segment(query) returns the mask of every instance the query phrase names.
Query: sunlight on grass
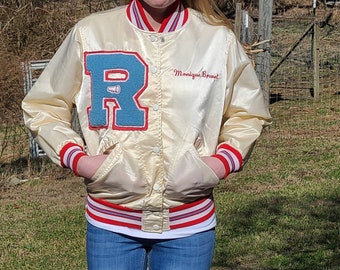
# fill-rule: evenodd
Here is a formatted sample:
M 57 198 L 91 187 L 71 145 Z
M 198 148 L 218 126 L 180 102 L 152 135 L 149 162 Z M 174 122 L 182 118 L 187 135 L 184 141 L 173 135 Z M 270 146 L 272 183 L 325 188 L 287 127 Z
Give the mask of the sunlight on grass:
M 78 207 L 50 213 L 43 204 L 37 203 L 25 206 L 25 202 L 21 202 L 19 207 L 15 207 L 16 209 L 7 208 L 7 212 L 2 212 L 2 215 L 9 215 L 10 212 L 15 218 L 15 224 L 6 223 L 6 228 L 2 227 L 0 238 L 2 239 L 1 248 L 3 250 L 1 254 L 0 269 L 86 269 L 85 258 L 84 244 L 85 226 L 83 212 L 83 207 Z M 26 209 L 23 214 L 22 209 Z M 22 218 L 17 217 L 22 216 Z
M 231 192 L 215 192 L 219 219 L 217 230 L 217 246 L 214 265 L 225 265 L 231 267 L 245 267 L 253 264 L 262 269 L 315 269 L 316 264 L 319 268 L 324 265 L 329 267 L 339 265 L 339 227 L 338 218 L 340 214 L 339 201 L 339 185 L 333 181 L 329 181 L 313 185 L 301 185 L 297 188 L 290 186 L 274 192 L 270 190 L 259 195 L 255 194 L 243 194 Z

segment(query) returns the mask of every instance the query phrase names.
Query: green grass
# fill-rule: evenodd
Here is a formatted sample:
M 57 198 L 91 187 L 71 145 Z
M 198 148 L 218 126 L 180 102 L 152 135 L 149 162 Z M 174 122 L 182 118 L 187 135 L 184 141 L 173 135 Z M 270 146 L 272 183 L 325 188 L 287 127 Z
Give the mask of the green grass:
M 215 254 L 213 262 L 213 270 L 232 269 L 303 269 L 307 270 L 330 269 L 340 269 L 340 180 L 340 109 L 340 98 L 331 94 L 335 91 L 331 89 L 328 93 L 324 91 L 319 101 L 303 100 L 284 100 L 271 105 L 271 109 L 274 120 L 273 125 L 265 131 L 257 143 L 250 159 L 242 171 L 231 175 L 216 188 L 214 193 L 216 202 L 218 221 Z M 12 270 L 25 269 L 66 269 L 79 270 L 86 269 L 85 242 L 85 225 L 84 208 L 86 191 L 81 179 L 74 177 L 68 172 L 52 164 L 45 158 L 37 163 L 31 163 L 28 168 L 30 180 L 22 185 L 11 187 L 6 184 L 6 179 L 0 183 L 0 269 Z M 17 170 L 17 177 L 26 177 L 22 161 L 19 169 L 16 162 L 11 168 L 8 163 L 4 168 L 12 174 Z
M 0 269 L 85 269 L 84 242 L 84 219 L 79 208 L 72 208 L 67 211 L 59 211 L 50 213 L 45 209 L 41 207 L 38 203 L 34 204 L 25 205 L 24 202 L 19 202 L 25 210 L 29 210 L 29 218 L 25 217 L 13 224 L 3 232 L 2 239 L 3 251 L 1 255 L 2 261 L 0 264 Z M 20 209 L 17 209 L 7 209 L 15 216 Z
M 257 143 L 250 160 L 241 172 L 233 174 L 227 179 L 221 182 L 214 192 L 216 201 L 218 220 L 216 244 L 213 269 L 340 269 L 340 223 L 340 191 L 339 187 L 340 171 L 339 160 L 340 146 L 339 133 L 339 110 L 334 110 L 325 115 L 323 108 L 330 103 L 324 100 L 315 103 L 313 112 L 314 117 L 295 117 L 299 122 L 280 121 L 275 115 L 285 118 L 286 111 L 299 106 L 298 101 L 290 101 L 272 106 L 272 111 L 281 113 L 274 114 L 275 124 L 265 132 Z M 40 170 L 27 182 L 19 186 L 8 188 L 4 184 L 0 194 L 0 269 L 12 270 L 16 269 L 86 269 L 85 246 L 85 222 L 84 213 L 85 189 L 81 180 L 42 160 L 43 166 L 36 166 L 34 170 Z M 304 115 L 305 105 L 304 109 L 294 112 Z M 312 123 L 323 123 L 318 128 Z M 339 97 L 335 102 L 335 107 L 340 102 Z
M 272 126 L 265 131 L 257 143 L 250 159 L 242 171 L 231 175 L 216 188 L 214 193 L 216 204 L 218 220 L 215 254 L 213 262 L 213 270 L 232 269 L 304 269 L 308 270 L 323 269 L 340 269 L 340 184 L 340 134 L 339 129 L 340 109 L 340 97 L 324 93 L 319 101 L 288 100 L 275 103 L 270 107 L 275 121 Z M 3 181 L 0 188 L 0 269 L 12 270 L 23 269 L 66 269 L 79 270 L 86 269 L 84 204 L 86 192 L 81 180 L 43 158 L 40 163 L 30 163 L 30 181 L 18 186 L 10 187 Z M 19 177 L 25 177 L 22 167 L 17 169 Z M 12 174 L 15 168 L 7 168 L 6 167 Z
M 83 198 L 80 186 L 82 182 L 77 179 L 65 182 L 53 180 L 46 180 L 35 179 L 22 186 L 16 188 L 19 193 L 14 197 L 15 192 L 11 191 L 9 196 L 1 196 L 0 219 L 1 217 L 0 228 L 0 269 L 86 269 L 84 236 L 85 234 L 85 226 Z M 65 192 L 62 188 L 67 188 L 67 184 L 69 189 Z M 71 200 L 68 195 L 73 196 Z
M 339 214 L 339 203 L 336 198 L 333 184 L 327 184 L 327 187 L 315 187 L 315 189 L 305 189 L 301 188 L 298 192 L 290 190 L 286 192 L 269 192 L 256 196 L 232 194 L 226 194 L 217 196 L 220 204 L 231 204 L 231 208 L 220 213 L 215 260 L 215 264 L 221 266 L 228 266 L 233 268 L 242 267 L 252 267 L 258 269 L 335 269 L 340 266 L 339 255 L 339 228 L 337 221 Z
M 305 141 L 294 151 L 286 151 L 284 156 L 275 159 L 270 153 L 267 160 L 261 157 L 268 155 L 262 145 L 258 146 L 252 158 L 255 162 L 250 162 L 245 170 L 237 175 L 233 176 L 229 182 L 222 183 L 215 192 L 218 212 L 217 243 L 214 265 L 228 267 L 232 269 L 338 269 L 340 265 L 339 235 L 340 199 L 339 177 L 340 173 L 339 163 L 334 163 L 339 161 L 339 143 L 335 143 L 334 147 L 317 155 L 306 155 L 306 147 L 309 143 Z M 262 167 L 273 171 L 264 173 L 250 173 Z M 265 137 L 261 144 L 268 143 Z M 310 148 L 315 148 L 315 143 Z

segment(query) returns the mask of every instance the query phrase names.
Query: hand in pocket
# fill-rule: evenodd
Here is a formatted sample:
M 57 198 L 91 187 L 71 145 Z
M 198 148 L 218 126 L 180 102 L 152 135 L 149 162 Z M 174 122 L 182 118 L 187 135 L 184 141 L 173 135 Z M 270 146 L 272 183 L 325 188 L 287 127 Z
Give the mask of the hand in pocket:
M 88 155 L 81 157 L 78 162 L 77 169 L 78 175 L 88 179 L 91 179 L 102 164 L 104 162 L 108 155 L 107 155 L 86 156 Z
M 207 166 L 211 168 L 218 178 L 220 179 L 224 178 L 226 171 L 223 163 L 217 158 L 209 156 L 203 156 L 201 159 Z

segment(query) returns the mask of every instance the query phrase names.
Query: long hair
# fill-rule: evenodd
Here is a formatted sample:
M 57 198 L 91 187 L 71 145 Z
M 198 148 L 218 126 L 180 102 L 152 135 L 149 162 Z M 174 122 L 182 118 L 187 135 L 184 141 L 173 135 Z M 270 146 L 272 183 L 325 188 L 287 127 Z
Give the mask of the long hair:
M 233 25 L 229 19 L 225 16 L 216 3 L 216 0 L 182 0 L 183 5 L 190 8 L 194 9 L 200 12 L 204 15 L 207 22 L 213 25 L 223 25 L 233 30 Z

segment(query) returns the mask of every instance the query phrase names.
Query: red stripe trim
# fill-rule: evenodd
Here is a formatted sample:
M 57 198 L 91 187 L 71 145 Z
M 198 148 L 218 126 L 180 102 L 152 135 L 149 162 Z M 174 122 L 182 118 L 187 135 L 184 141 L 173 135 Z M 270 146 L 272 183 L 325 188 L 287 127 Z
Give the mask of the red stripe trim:
M 184 14 L 183 25 L 187 22 L 189 15 L 188 9 L 186 8 L 185 7 Z
M 95 198 L 90 195 L 88 195 L 91 199 L 101 205 L 115 209 L 129 212 L 142 213 L 142 210 L 136 210 L 126 207 L 120 205 L 114 204 L 102 199 Z
M 177 1 L 173 4 L 173 8 L 170 13 L 168 17 L 167 17 L 163 20 L 159 30 L 159 32 L 163 32 L 167 25 L 170 20 L 174 14 L 174 13 L 178 8 L 180 4 L 180 0 L 175 0 Z
M 145 14 L 144 10 L 140 2 L 139 1 L 135 1 L 140 15 L 141 17 L 141 18 L 145 24 L 148 28 L 149 31 L 154 31 L 153 27 L 151 25 L 148 20 L 146 15 Z
M 65 144 L 62 148 L 59 154 L 60 156 L 60 163 L 62 167 L 67 167 L 70 165 L 68 164 L 64 164 L 63 159 L 64 161 L 65 155 L 65 154 L 69 148 L 75 147 L 79 147 L 82 151 L 84 150 L 82 146 L 75 143 L 70 142 L 70 143 Z
M 195 216 L 202 215 L 200 214 L 204 213 L 213 206 L 214 203 L 211 199 L 208 203 L 203 206 L 202 206 L 197 209 L 192 209 L 194 208 L 189 209 L 189 211 L 181 211 L 185 213 L 177 214 L 172 213 L 169 215 L 170 225 L 171 223 L 172 222 L 176 222 L 187 218 L 191 218 Z
M 86 153 L 85 152 L 81 152 L 79 153 L 78 153 L 74 159 L 72 166 L 74 173 L 78 176 L 79 176 L 77 168 L 79 160 L 81 157 L 86 156 Z
M 221 144 L 218 148 L 217 150 L 217 154 L 211 156 L 217 158 L 223 163 L 223 164 L 225 168 L 226 172 L 224 176 L 225 179 L 230 173 L 232 168 L 230 168 L 230 166 L 228 162 L 225 157 L 219 154 L 218 155 L 219 150 L 223 150 L 222 149 L 228 152 L 231 152 L 231 154 L 235 155 L 235 156 L 238 160 L 241 168 L 242 166 L 243 159 L 241 154 L 237 149 L 233 147 L 228 144 Z M 232 163 L 234 163 L 234 160 L 230 159 L 232 160 L 228 160 Z
M 130 21 L 131 21 L 131 15 L 130 11 L 132 3 L 132 1 L 131 1 L 128 6 L 126 10 L 127 16 Z
M 108 224 L 119 226 L 127 227 L 129 228 L 133 228 L 141 230 L 141 226 L 134 224 L 123 222 L 113 220 L 100 217 L 92 213 L 87 209 L 86 211 L 89 216 L 95 220 L 103 223 Z
M 204 198 L 199 200 L 198 200 L 191 203 L 185 204 L 172 208 L 169 209 L 169 213 L 173 213 L 178 211 L 185 210 L 192 207 L 196 206 L 200 204 L 209 198 Z
M 164 32 L 165 30 L 168 26 L 169 22 L 173 16 L 179 17 L 175 20 L 174 24 L 176 24 L 170 27 L 169 31 L 173 31 L 177 29 L 179 26 L 183 26 L 186 22 L 188 18 L 189 14 L 188 9 L 183 7 L 181 3 L 181 0 L 176 0 L 171 11 L 169 16 L 162 21 L 160 28 L 158 32 Z M 126 13 L 129 20 L 132 22 L 132 16 L 133 16 L 132 12 L 133 12 L 135 17 L 136 23 L 135 21 L 137 27 L 141 29 L 146 30 L 153 32 L 155 31 L 151 24 L 150 24 L 142 5 L 139 0 L 134 0 L 129 3 Z M 183 21 L 181 25 L 177 25 L 180 17 L 183 17 Z M 176 16 L 175 14 L 176 10 L 178 10 L 178 14 Z M 143 29 L 146 28 L 148 29 Z
M 242 160 L 243 160 L 241 153 L 235 148 L 228 144 L 222 144 L 218 147 L 217 152 L 219 148 L 220 149 L 225 149 L 231 151 L 236 156 L 240 163 L 241 164 L 242 164 Z
M 115 209 L 125 211 L 138 213 L 142 213 L 142 210 L 136 210 L 123 206 L 111 203 L 103 199 L 94 198 L 93 196 L 89 195 L 88 195 L 91 199 L 99 204 Z M 204 198 L 199 200 L 198 200 L 191 203 L 185 204 L 175 207 L 169 209 L 169 213 L 172 213 L 188 209 L 190 208 L 201 204 L 209 198 Z
M 222 156 L 217 154 L 211 156 L 214 157 L 220 160 L 223 164 L 225 168 L 225 175 L 222 177 L 225 178 L 230 174 L 230 169 L 228 161 Z
M 113 218 L 111 219 L 105 218 L 95 214 L 91 211 L 91 207 L 89 203 L 86 211 L 89 216 L 93 219 L 97 221 L 105 224 L 121 226 L 131 228 L 142 229 L 142 223 L 138 224 L 126 222 L 118 221 Z M 195 219 L 195 215 L 187 218 L 192 218 L 191 220 L 173 225 L 171 225 L 171 217 L 170 220 L 170 229 L 184 228 L 191 226 L 196 225 L 205 221 L 212 217 L 215 212 L 215 207 L 212 201 L 212 207 L 210 204 L 211 209 L 208 213 L 201 217 Z M 119 210 L 131 212 L 135 212 L 142 215 L 142 211 L 138 210 L 134 210 L 129 208 L 107 202 L 107 201 L 100 199 L 95 199 L 89 195 L 90 198 L 99 204 Z M 185 210 L 200 204 L 204 203 L 204 201 L 210 198 L 204 198 L 189 204 L 185 204 L 168 210 L 172 213 L 180 211 L 181 210 Z M 176 221 L 178 221 L 175 216 Z
M 195 225 L 203 222 L 209 219 L 215 212 L 215 207 L 213 207 L 213 209 L 206 215 L 198 219 L 197 219 L 183 223 L 170 226 L 170 229 L 175 229 L 187 227 Z
M 107 215 L 113 218 L 109 218 L 111 219 L 120 218 L 130 220 L 132 220 L 127 223 L 136 223 L 131 221 L 136 221 L 140 223 L 142 218 L 142 214 L 140 213 L 136 213 L 124 211 L 112 208 L 104 207 L 102 206 L 104 205 L 95 205 L 92 200 L 91 201 L 88 197 L 87 204 L 87 209 L 93 213 L 98 213 L 97 216 L 106 215 Z

